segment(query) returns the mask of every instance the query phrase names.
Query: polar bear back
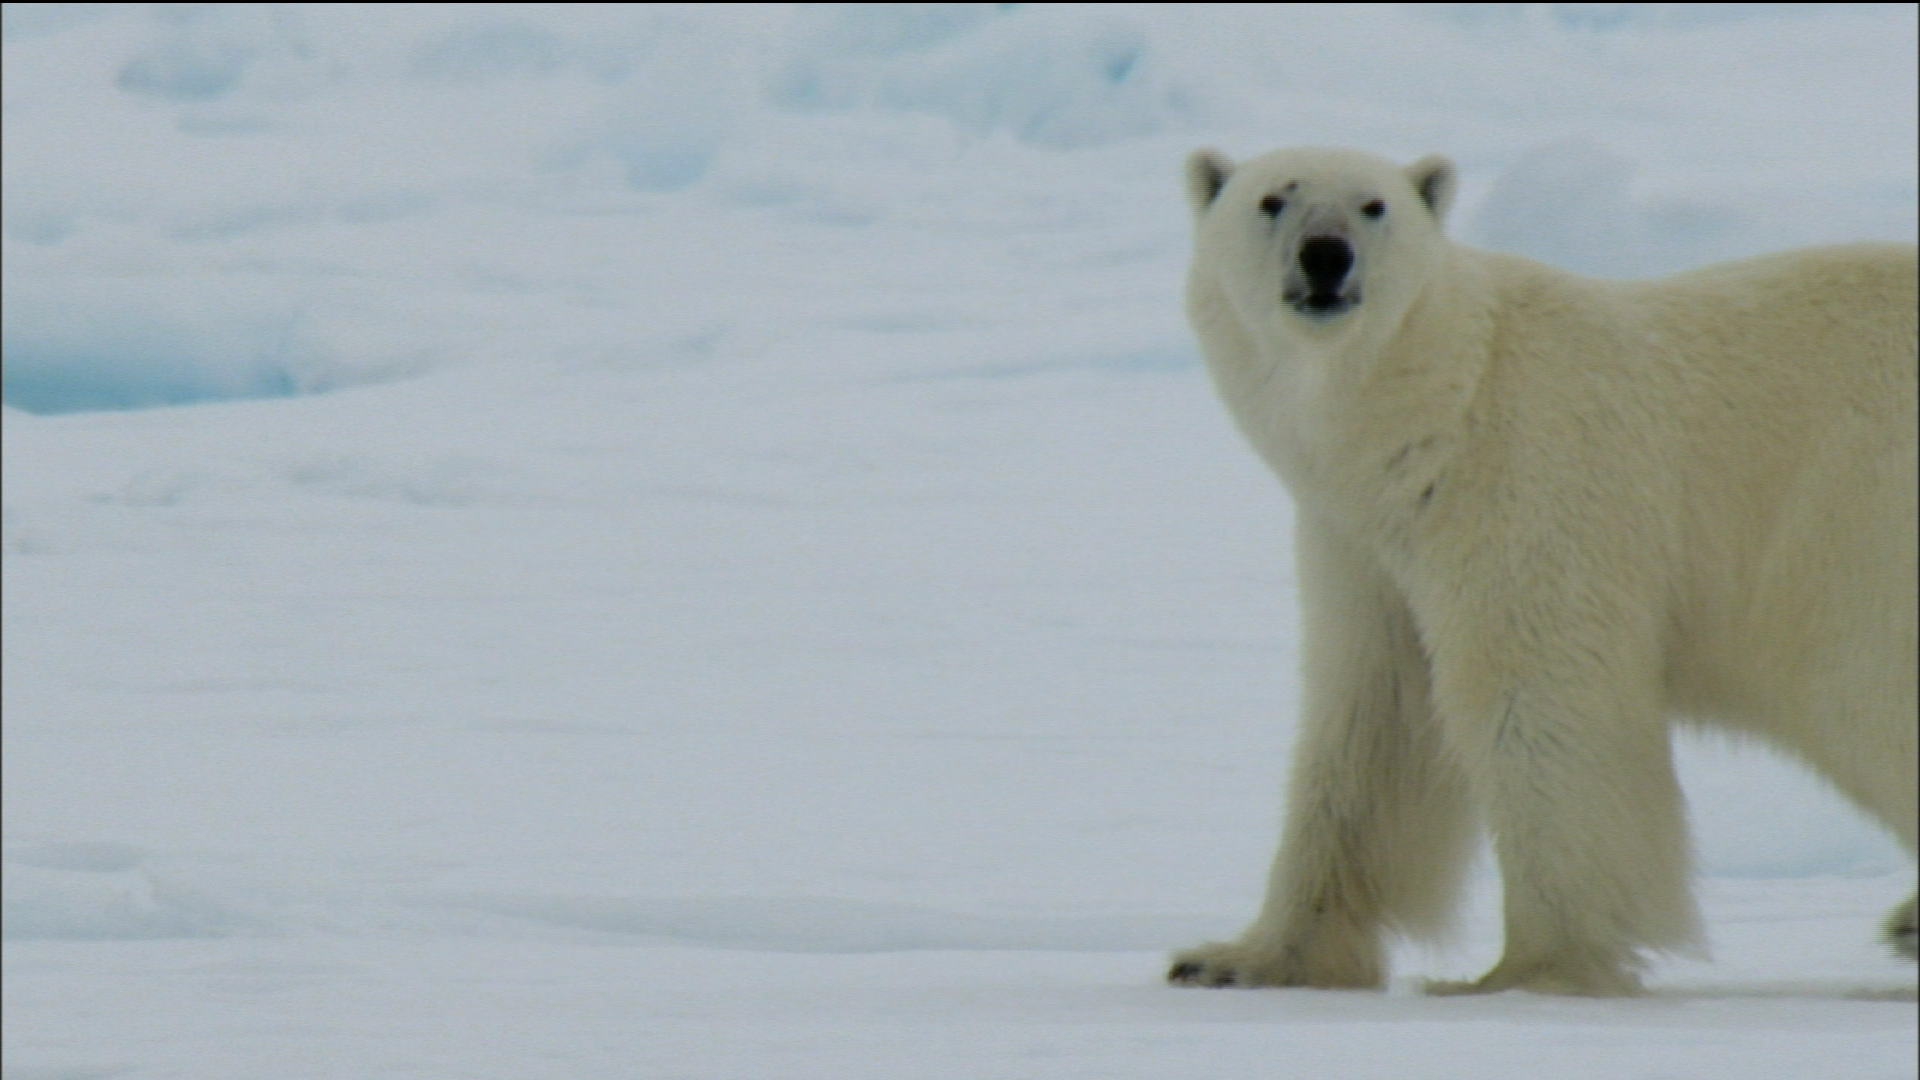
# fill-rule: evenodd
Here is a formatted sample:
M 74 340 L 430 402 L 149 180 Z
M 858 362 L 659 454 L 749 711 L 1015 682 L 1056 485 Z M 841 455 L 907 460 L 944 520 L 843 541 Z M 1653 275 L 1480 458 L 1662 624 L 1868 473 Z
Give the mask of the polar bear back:
M 1916 261 L 1913 247 L 1858 245 L 1804 250 L 1718 266 L 1669 279 L 1676 289 L 1669 297 L 1648 285 L 1663 335 L 1675 356 L 1723 363 L 1686 418 L 1690 428 L 1686 526 L 1690 640 L 1718 647 L 1676 650 L 1675 660 L 1705 659 L 1702 689 L 1741 714 L 1771 723 L 1841 722 L 1858 709 L 1911 718 L 1915 703 L 1916 590 L 1920 590 L 1920 442 L 1916 430 Z M 1908 674 L 1889 683 L 1886 672 L 1903 668 Z
M 1859 244 L 1806 249 L 1735 261 L 1652 281 L 1610 282 L 1578 277 L 1523 259 L 1455 247 L 1456 254 L 1483 273 L 1495 298 L 1483 399 L 1500 402 L 1503 415 L 1474 416 L 1513 455 L 1568 458 L 1547 468 L 1564 478 L 1580 463 L 1612 473 L 1589 482 L 1671 488 L 1644 501 L 1671 511 L 1669 521 L 1615 520 L 1615 527 L 1672 530 L 1660 545 L 1667 549 L 1670 690 L 1680 711 L 1769 729 L 1802 726 L 1839 713 L 1913 714 L 1920 558 L 1920 422 L 1916 416 L 1916 305 L 1920 282 L 1911 245 Z M 1648 535 L 1621 539 L 1652 547 Z M 1418 313 L 1407 331 L 1419 338 Z

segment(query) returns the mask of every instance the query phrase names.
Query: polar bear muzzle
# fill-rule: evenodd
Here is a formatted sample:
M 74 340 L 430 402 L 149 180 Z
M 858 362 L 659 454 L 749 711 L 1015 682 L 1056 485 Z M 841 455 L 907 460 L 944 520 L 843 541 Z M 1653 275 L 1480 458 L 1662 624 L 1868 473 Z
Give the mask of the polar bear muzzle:
M 1315 316 L 1330 316 L 1345 313 L 1360 301 L 1358 284 L 1349 280 L 1356 257 L 1351 242 L 1343 235 L 1328 233 L 1307 236 L 1302 242 L 1289 274 L 1283 299 L 1299 313 Z

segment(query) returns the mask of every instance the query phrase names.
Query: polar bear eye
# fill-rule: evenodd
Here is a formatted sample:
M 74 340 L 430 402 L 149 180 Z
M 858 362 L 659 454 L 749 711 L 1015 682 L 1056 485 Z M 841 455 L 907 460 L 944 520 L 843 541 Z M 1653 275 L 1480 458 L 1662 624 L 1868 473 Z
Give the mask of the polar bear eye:
M 1384 214 L 1386 207 L 1384 202 L 1379 199 L 1374 199 L 1362 206 L 1362 213 L 1369 218 L 1377 219 Z
M 1268 194 L 1261 199 L 1259 206 L 1261 212 L 1271 217 L 1277 217 L 1286 205 L 1285 200 L 1276 194 Z

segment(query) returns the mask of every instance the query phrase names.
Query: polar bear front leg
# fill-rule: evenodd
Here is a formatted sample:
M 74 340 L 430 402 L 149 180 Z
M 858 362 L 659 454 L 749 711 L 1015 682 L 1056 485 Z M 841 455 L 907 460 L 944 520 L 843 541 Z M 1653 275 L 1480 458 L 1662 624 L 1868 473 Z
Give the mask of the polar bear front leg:
M 1473 832 L 1465 776 L 1442 755 L 1442 735 L 1432 711 L 1427 664 L 1404 600 L 1362 550 L 1303 516 L 1295 528 L 1303 618 L 1304 703 L 1288 792 L 1286 822 L 1261 913 L 1236 941 L 1202 945 L 1174 956 L 1168 980 L 1188 986 L 1376 988 L 1386 981 L 1383 930 L 1427 936 L 1446 928 L 1468 860 Z
M 1645 951 L 1686 951 L 1699 941 L 1699 920 L 1690 889 L 1690 848 L 1662 703 L 1660 669 L 1646 639 L 1597 612 L 1574 632 L 1560 633 L 1502 611 L 1499 629 L 1487 637 L 1436 650 L 1436 692 L 1451 746 L 1467 767 L 1490 829 L 1502 877 L 1506 945 L 1500 962 L 1478 981 L 1429 985 L 1434 993 L 1474 993 L 1516 989 L 1558 994 L 1613 996 L 1638 993 Z M 1543 608 L 1566 614 L 1583 606 L 1576 597 Z

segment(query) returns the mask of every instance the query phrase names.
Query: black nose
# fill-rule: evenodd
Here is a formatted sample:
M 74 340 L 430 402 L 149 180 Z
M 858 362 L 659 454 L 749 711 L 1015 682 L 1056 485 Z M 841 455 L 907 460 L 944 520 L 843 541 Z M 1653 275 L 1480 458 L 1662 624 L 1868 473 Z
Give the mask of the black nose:
M 1298 256 L 1301 269 L 1316 293 L 1335 291 L 1352 267 L 1354 260 L 1353 250 L 1347 239 L 1340 236 L 1313 236 L 1304 240 Z

